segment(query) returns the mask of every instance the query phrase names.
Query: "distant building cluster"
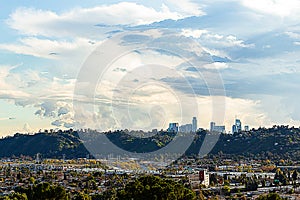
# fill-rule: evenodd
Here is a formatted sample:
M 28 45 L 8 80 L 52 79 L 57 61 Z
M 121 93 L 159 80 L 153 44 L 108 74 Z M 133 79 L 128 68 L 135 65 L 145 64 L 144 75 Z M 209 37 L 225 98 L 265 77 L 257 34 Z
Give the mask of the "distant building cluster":
M 195 117 L 192 118 L 192 123 L 179 126 L 179 123 L 173 123 L 175 122 L 169 123 L 169 126 L 167 130 L 169 132 L 176 132 L 174 133 L 180 132 L 184 133 L 197 132 L 198 128 L 197 123 L 197 118 Z M 240 119 L 235 119 L 235 123 L 232 127 L 232 132 L 230 133 L 238 133 L 242 131 L 242 130 L 246 131 L 249 131 L 249 126 L 247 125 L 244 126 L 244 129 L 242 129 L 242 123 Z M 225 125 L 217 125 L 214 121 L 210 122 L 210 132 L 226 133 L 226 129 Z
M 168 132 L 176 132 L 174 133 L 181 132 L 187 133 L 192 132 L 196 132 L 197 130 L 197 118 L 195 117 L 192 118 L 192 123 L 190 124 L 186 124 L 179 126 L 179 124 L 177 123 L 169 123 Z
M 232 127 L 232 133 L 238 133 L 242 131 L 243 130 L 242 127 L 242 123 L 240 119 L 235 119 L 235 123 Z M 249 126 L 247 125 L 244 126 L 244 131 L 249 131 Z
M 210 122 L 210 131 L 213 132 L 226 133 L 226 129 L 224 125 L 216 125 L 216 123 L 214 122 Z M 232 127 L 232 133 L 239 133 L 239 132 L 243 131 L 242 127 L 242 123 L 240 119 L 235 119 L 235 123 Z M 246 125 L 244 127 L 244 131 L 249 131 L 249 127 L 250 126 Z

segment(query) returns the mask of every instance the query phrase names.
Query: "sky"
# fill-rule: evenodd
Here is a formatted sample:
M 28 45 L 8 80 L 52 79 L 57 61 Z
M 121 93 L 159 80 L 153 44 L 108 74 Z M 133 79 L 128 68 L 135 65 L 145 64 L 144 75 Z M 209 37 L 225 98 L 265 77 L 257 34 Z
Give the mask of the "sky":
M 208 0 L 198 1 L 184 0 L 179 2 L 174 0 L 158 1 L 81 1 L 77 0 L 53 1 L 0 1 L 0 136 L 11 135 L 17 132 L 30 133 L 45 129 L 92 128 L 104 131 L 114 129 L 138 129 L 167 128 L 169 122 L 190 123 L 194 115 L 198 118 L 198 126 L 209 128 L 209 121 L 215 121 L 219 125 L 225 125 L 228 132 L 236 117 L 241 119 L 243 125 L 248 125 L 252 128 L 282 124 L 299 127 L 300 121 L 299 93 L 300 85 L 300 20 L 300 1 L 296 0 Z

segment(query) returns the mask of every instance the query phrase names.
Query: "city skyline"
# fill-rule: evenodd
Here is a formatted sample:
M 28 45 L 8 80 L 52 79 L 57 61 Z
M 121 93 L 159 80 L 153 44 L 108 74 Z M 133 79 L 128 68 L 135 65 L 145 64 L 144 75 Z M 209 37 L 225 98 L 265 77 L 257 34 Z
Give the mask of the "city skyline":
M 252 128 L 285 124 L 300 127 L 300 112 L 298 104 L 300 96 L 297 92 L 300 82 L 300 68 L 298 54 L 300 50 L 300 27 L 298 21 L 300 14 L 300 2 L 296 0 L 285 2 L 281 0 L 245 1 L 247 0 L 205 1 L 198 2 L 186 0 L 179 3 L 173 0 L 152 2 L 144 1 L 97 1 L 83 2 L 76 0 L 63 2 L 58 5 L 51 1 L 36 2 L 26 1 L 12 1 L 8 3 L 1 1 L 0 26 L 0 136 L 11 135 L 17 132 L 36 132 L 40 129 L 98 128 L 104 131 L 112 129 L 133 129 L 167 127 L 169 122 L 188 123 L 191 116 L 198 117 L 197 126 L 209 129 L 212 121 L 219 125 L 224 125 L 229 131 L 236 116 Z M 89 57 L 99 47 L 115 40 L 121 34 L 128 33 L 126 42 L 119 46 L 137 41 L 144 45 L 152 35 L 154 39 L 161 38 L 163 42 L 155 43 L 156 51 L 134 51 L 110 64 L 110 68 L 106 70 L 103 77 L 97 79 L 100 87 L 96 87 L 92 96 L 81 91 L 75 95 L 76 84 Z M 197 43 L 207 57 L 199 59 L 199 52 L 187 45 L 192 42 Z M 94 106 L 92 110 L 82 108 L 76 115 L 76 103 Z M 103 54 L 107 57 L 118 50 L 107 48 Z M 217 91 L 211 78 L 219 77 Z M 193 61 L 197 58 L 196 65 L 186 66 L 189 61 Z M 146 37 L 133 37 L 137 33 L 144 33 Z M 219 105 L 224 107 L 221 112 L 215 111 Z M 145 48 L 151 49 L 152 43 Z M 87 75 L 92 77 L 93 72 Z

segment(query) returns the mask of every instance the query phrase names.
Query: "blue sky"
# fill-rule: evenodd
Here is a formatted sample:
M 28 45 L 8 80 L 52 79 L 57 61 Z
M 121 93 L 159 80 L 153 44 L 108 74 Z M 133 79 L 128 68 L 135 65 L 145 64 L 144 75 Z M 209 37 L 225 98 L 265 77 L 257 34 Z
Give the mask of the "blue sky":
M 225 124 L 228 131 L 236 116 L 251 127 L 268 126 L 275 124 L 287 124 L 299 126 L 300 122 L 299 96 L 300 82 L 300 61 L 299 57 L 300 43 L 300 1 L 296 0 L 285 1 L 281 0 L 212 0 L 196 1 L 186 0 L 178 2 L 174 0 L 160 1 L 86 1 L 57 1 L 0 1 L 0 118 L 1 136 L 18 132 L 32 132 L 46 128 L 70 128 L 89 127 L 104 130 L 122 128 L 137 129 L 166 128 L 168 121 L 176 121 L 182 124 L 189 123 L 194 115 L 198 117 L 200 126 L 208 128 L 210 120 L 216 120 L 218 124 Z M 181 39 L 185 37 L 201 46 L 211 59 L 211 63 L 206 63 L 201 66 L 201 77 L 193 69 L 183 70 L 186 63 L 176 55 L 168 55 L 163 52 L 132 52 L 111 64 L 109 69 L 105 68 L 105 74 L 97 81 L 101 87 L 95 90 L 94 99 L 86 98 L 81 104 L 93 105 L 93 111 L 84 110 L 77 114 L 74 108 L 74 90 L 78 77 L 93 52 L 116 38 L 119 33 L 126 33 L 132 43 L 132 31 L 144 32 L 149 36 L 156 34 L 157 43 L 147 45 L 157 45 L 162 49 L 169 49 L 190 58 L 194 58 L 195 49 L 183 49 L 191 43 Z M 203 78 L 203 74 L 211 74 L 212 68 L 221 78 L 223 94 L 208 94 L 206 87 L 211 83 Z M 216 119 L 212 118 L 216 98 L 222 99 L 224 117 Z M 196 101 L 197 109 L 183 106 L 179 109 L 180 105 Z M 104 51 L 104 56 L 116 51 L 111 46 Z M 148 69 L 157 81 L 152 85 L 153 77 L 145 76 Z M 117 101 L 125 96 L 128 103 L 124 105 Z M 147 38 L 142 38 L 139 42 L 147 43 Z M 173 33 L 172 37 L 166 37 L 169 31 Z M 134 84 L 129 82 L 129 78 L 134 79 Z M 190 91 L 186 86 L 187 82 L 191 86 Z M 153 63 L 164 67 L 154 67 Z M 184 72 L 184 80 L 179 76 Z M 146 67 L 140 71 L 139 66 Z

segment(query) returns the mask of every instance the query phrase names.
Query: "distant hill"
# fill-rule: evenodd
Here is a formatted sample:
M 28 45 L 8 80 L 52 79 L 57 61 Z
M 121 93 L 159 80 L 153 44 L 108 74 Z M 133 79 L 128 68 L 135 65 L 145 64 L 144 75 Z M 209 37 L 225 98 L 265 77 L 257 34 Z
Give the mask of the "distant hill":
M 212 150 L 209 154 L 212 157 L 218 154 L 218 157 L 231 158 L 235 158 L 237 159 L 243 156 L 244 157 L 258 159 L 275 159 L 277 160 L 282 159 L 286 160 L 287 159 L 296 161 L 300 161 L 300 129 L 292 127 L 290 128 L 287 126 L 275 126 L 272 128 L 261 128 L 251 131 L 232 134 L 221 134 L 218 141 Z M 197 138 L 187 151 L 187 155 L 194 155 L 198 153 L 199 146 L 194 144 L 202 144 L 204 136 L 210 133 L 203 131 L 198 139 Z
M 0 157 L 9 157 L 16 156 L 18 157 L 22 155 L 34 157 L 39 152 L 43 158 L 62 158 L 64 153 L 67 158 L 85 158 L 89 153 L 86 149 L 79 137 L 77 131 L 68 130 L 66 131 L 61 131 L 52 133 L 46 132 L 37 133 L 33 135 L 16 133 L 13 137 L 6 137 L 0 140 Z
M 141 152 L 151 152 L 159 149 L 167 145 L 174 137 L 176 133 L 161 132 L 155 133 L 147 133 L 139 131 L 118 131 L 103 133 L 92 131 L 80 132 L 69 130 L 68 131 L 48 132 L 37 133 L 33 135 L 18 133 L 11 137 L 7 137 L 0 140 L 0 157 L 8 157 L 24 155 L 29 156 L 34 156 L 39 152 L 43 158 L 62 158 L 63 153 L 68 158 L 77 158 L 86 157 L 90 152 L 85 148 L 84 143 L 90 144 L 94 142 L 96 148 L 100 148 L 102 143 L 96 143 L 99 135 L 106 135 L 109 140 L 119 147 L 128 151 L 140 153 Z M 300 129 L 286 126 L 275 126 L 272 128 L 261 128 L 254 130 L 233 134 L 221 134 L 218 141 L 208 156 L 214 157 L 233 158 L 237 159 L 242 157 L 262 159 L 281 159 L 300 160 Z M 208 135 L 219 134 L 217 133 L 211 133 L 205 130 L 197 132 L 194 140 L 188 149 L 186 150 L 185 155 L 190 156 L 197 156 L 205 137 Z M 185 134 L 179 133 L 179 137 L 185 137 Z

